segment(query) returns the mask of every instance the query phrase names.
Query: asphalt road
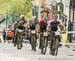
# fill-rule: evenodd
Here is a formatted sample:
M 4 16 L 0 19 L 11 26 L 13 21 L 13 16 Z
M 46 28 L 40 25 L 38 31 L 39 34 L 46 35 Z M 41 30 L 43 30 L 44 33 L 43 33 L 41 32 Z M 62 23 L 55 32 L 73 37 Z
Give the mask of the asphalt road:
M 47 49 L 47 53 L 44 55 L 42 55 L 40 50 L 38 49 L 38 45 L 37 47 L 37 51 L 35 52 L 31 50 L 31 48 L 30 44 L 26 43 L 27 44 L 23 44 L 23 48 L 21 50 L 17 50 L 17 48 L 12 45 L 14 44 L 9 43 L 11 44 L 5 43 L 7 44 L 0 44 L 0 61 L 75 61 L 75 51 L 71 51 L 74 49 L 73 46 L 70 46 L 70 48 L 63 46 L 65 47 L 61 47 L 60 46 L 59 51 L 57 56 L 53 56 L 50 54 L 49 53 L 49 46 Z

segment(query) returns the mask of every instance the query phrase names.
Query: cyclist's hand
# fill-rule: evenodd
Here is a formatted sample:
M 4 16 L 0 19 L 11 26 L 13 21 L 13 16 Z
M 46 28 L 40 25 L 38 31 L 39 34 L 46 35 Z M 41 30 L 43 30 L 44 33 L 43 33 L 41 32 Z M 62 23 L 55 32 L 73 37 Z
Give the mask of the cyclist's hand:
M 62 33 L 66 33 L 66 29 L 65 31 L 64 29 Z

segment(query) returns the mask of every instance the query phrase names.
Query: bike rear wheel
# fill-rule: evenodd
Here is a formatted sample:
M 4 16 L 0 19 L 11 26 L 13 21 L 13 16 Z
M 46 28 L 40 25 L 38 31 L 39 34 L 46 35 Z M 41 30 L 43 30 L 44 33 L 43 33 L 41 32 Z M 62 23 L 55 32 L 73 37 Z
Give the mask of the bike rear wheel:
M 58 52 L 59 43 L 57 37 L 56 40 L 54 48 L 55 50 L 54 55 L 57 56 Z
M 57 56 L 58 52 L 59 43 L 57 38 L 54 38 L 53 42 L 52 40 L 51 49 L 51 54 Z
M 34 37 L 31 37 L 31 40 L 32 50 L 36 51 L 36 45 L 37 43 L 36 38 L 33 34 L 32 36 Z
M 22 47 L 22 36 L 18 34 L 17 43 L 17 49 L 21 49 Z

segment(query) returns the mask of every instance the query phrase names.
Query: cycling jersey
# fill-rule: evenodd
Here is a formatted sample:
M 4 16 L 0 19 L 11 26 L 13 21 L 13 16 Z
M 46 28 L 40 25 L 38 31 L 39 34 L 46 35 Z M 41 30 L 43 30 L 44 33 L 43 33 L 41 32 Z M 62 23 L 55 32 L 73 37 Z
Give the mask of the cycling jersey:
M 23 30 L 24 30 L 24 26 L 25 20 L 19 19 L 21 20 L 16 21 L 18 22 L 18 27 L 16 28 Z
M 36 28 L 36 24 L 34 23 L 33 22 L 30 26 L 31 31 L 32 30 L 35 30 Z
M 57 31 L 58 29 L 58 25 L 62 23 L 59 21 L 51 21 L 50 23 L 51 31 Z
M 45 29 L 46 31 L 47 25 L 47 23 L 42 20 L 39 22 L 40 27 L 40 31 L 43 32 Z
M 41 25 L 40 26 L 40 30 L 41 32 L 45 30 L 46 30 L 47 26 L 47 24 L 45 23 Z
M 44 24 L 44 20 L 41 20 L 38 22 L 39 24 L 40 25 Z
M 24 26 L 19 25 L 18 28 L 19 29 L 24 30 Z

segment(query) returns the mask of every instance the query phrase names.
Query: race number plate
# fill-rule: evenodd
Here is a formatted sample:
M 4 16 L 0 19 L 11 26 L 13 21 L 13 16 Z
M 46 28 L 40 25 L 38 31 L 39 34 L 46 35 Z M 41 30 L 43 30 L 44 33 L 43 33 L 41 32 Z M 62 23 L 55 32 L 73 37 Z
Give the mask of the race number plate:
M 60 32 L 55 32 L 55 35 L 60 35 Z
M 37 33 L 35 31 L 35 30 L 30 32 L 33 34 Z
M 45 31 L 43 35 L 45 36 L 48 36 L 48 33 L 46 32 Z
M 18 29 L 18 32 L 23 32 L 23 30 Z

